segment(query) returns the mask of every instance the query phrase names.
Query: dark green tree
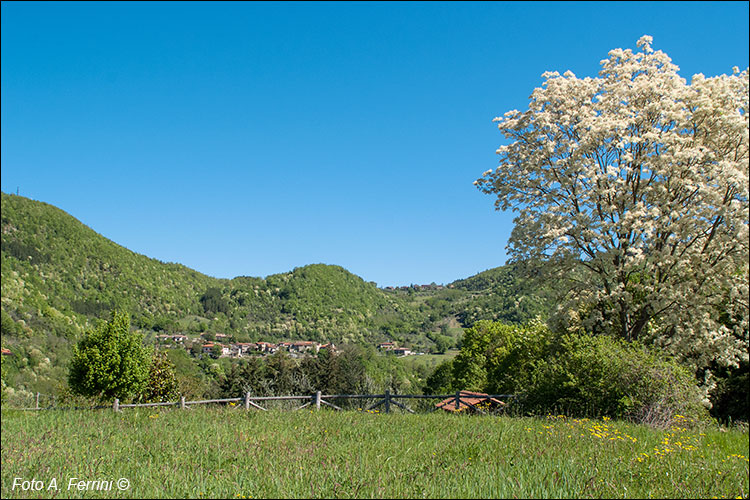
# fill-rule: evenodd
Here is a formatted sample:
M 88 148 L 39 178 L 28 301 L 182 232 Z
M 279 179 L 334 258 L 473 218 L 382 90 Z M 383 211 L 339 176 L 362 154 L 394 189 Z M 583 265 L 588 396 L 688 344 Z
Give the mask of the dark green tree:
M 211 355 L 213 358 L 217 358 L 221 357 L 223 350 L 223 346 L 220 344 L 214 344 L 211 348 Z
M 366 359 L 366 352 L 362 346 L 355 344 L 344 344 L 340 352 L 336 357 L 339 372 L 341 376 L 342 380 L 339 391 L 346 394 L 353 394 L 360 393 L 363 389 L 365 382 L 365 377 L 366 371 L 365 367 Z
M 221 312 L 226 314 L 229 310 L 229 304 L 224 298 L 220 289 L 215 287 L 211 287 L 201 296 L 200 301 L 203 306 L 206 313 L 215 314 Z
M 221 377 L 218 384 L 219 395 L 226 398 L 241 397 L 249 392 L 257 396 L 265 396 L 269 395 L 265 378 L 265 363 L 261 358 L 251 357 L 253 358 L 244 359 L 234 364 L 225 376 Z
M 202 346 L 203 345 L 198 342 L 193 342 L 193 343 L 190 347 L 190 353 L 195 357 L 199 357 L 202 353 Z
M 438 365 L 427 379 L 423 388 L 423 392 L 426 394 L 443 394 L 455 392 L 453 374 L 453 361 L 449 360 Z
M 326 371 L 325 369 L 332 354 L 326 349 L 320 350 L 317 356 L 306 356 L 301 359 L 299 363 L 299 369 L 311 390 L 320 390 L 326 393 L 331 393 L 326 386 Z
M 720 368 L 716 370 L 718 381 L 716 386 L 709 395 L 712 403 L 711 414 L 721 422 L 726 423 L 733 421 L 741 421 L 748 422 L 750 418 L 750 366 L 747 362 L 743 362 L 736 368 L 732 369 Z
M 158 402 L 173 401 L 177 399 L 178 395 L 178 384 L 176 375 L 175 366 L 163 351 L 155 351 L 153 355 L 147 383 L 141 396 L 144 401 L 149 402 Z
M 295 382 L 297 373 L 297 365 L 293 359 L 284 351 L 279 351 L 274 354 L 266 358 L 266 378 L 271 389 L 274 395 L 289 395 L 294 393 L 296 388 Z
M 334 353 L 327 350 L 318 354 L 318 366 L 319 370 L 316 382 L 316 389 L 330 394 L 343 393 L 343 387 L 345 383 L 345 374 L 342 369 L 341 356 L 339 353 Z

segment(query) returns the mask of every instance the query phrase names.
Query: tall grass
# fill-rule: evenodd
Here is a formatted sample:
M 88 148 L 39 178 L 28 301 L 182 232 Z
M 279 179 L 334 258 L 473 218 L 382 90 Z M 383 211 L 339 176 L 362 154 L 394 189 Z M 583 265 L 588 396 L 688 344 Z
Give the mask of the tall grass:
M 437 413 L 422 415 L 319 411 L 261 412 L 224 408 L 163 409 L 159 411 L 129 408 L 118 414 L 111 411 L 2 411 L 2 498 L 94 497 L 135 498 L 425 498 L 612 498 L 657 498 L 748 497 L 748 433 L 735 430 L 724 432 L 716 428 L 695 431 L 679 426 L 663 431 L 621 422 L 553 417 L 541 419 L 456 415 Z M 67 490 L 71 476 L 80 480 L 130 481 L 127 490 L 93 491 Z M 58 490 L 26 491 L 13 487 L 14 478 L 43 481 L 45 489 L 55 477 Z

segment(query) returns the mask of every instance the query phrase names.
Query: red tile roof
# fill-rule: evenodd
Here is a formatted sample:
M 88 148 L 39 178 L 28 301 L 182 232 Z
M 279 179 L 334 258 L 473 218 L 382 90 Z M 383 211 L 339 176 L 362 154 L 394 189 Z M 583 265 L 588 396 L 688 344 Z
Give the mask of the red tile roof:
M 505 403 L 497 399 L 488 397 L 488 394 L 468 391 L 460 391 L 459 404 L 458 410 L 455 405 L 456 397 L 452 396 L 436 404 L 435 406 L 444 410 L 453 412 L 458 411 L 463 411 L 468 409 L 473 410 L 472 405 L 477 405 L 484 402 L 489 402 L 495 405 L 504 406 Z

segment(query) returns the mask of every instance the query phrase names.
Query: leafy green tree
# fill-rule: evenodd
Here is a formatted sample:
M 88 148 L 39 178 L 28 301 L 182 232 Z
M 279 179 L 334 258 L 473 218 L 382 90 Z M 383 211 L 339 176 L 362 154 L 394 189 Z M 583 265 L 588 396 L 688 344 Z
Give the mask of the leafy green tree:
M 229 398 L 244 396 L 248 392 L 260 396 L 266 396 L 270 394 L 265 380 L 266 370 L 264 361 L 260 358 L 252 358 L 244 359 L 232 365 L 231 369 L 218 381 L 219 396 Z
M 148 380 L 144 390 L 141 396 L 147 402 L 157 402 L 174 401 L 178 396 L 178 384 L 174 365 L 163 351 L 155 351 L 153 355 L 150 367 Z
M 438 365 L 433 372 L 427 379 L 423 388 L 423 392 L 426 394 L 443 394 L 455 392 L 453 381 L 453 360 L 448 360 Z
M 188 400 L 197 399 L 201 399 L 208 396 L 209 386 L 209 378 L 198 365 L 196 358 L 191 357 L 189 353 L 182 349 L 169 349 L 166 354 L 170 361 L 175 365 L 175 369 L 178 387 L 178 392 Z
M 649 349 L 639 342 L 628 342 L 608 335 L 564 334 L 556 340 L 550 349 L 540 358 L 525 361 L 528 367 L 517 371 L 529 373 L 527 377 L 517 379 L 517 392 L 524 391 L 523 401 L 527 410 L 539 413 L 558 408 L 569 414 L 600 416 L 605 415 L 616 418 L 625 418 L 665 429 L 679 420 L 678 414 L 702 421 L 708 419 L 708 413 L 692 372 L 655 349 Z M 509 369 L 514 369 L 514 360 L 508 360 Z
M 214 344 L 211 348 L 211 356 L 214 358 L 220 358 L 223 352 L 223 347 L 222 345 L 217 343 L 218 344 Z
M 73 354 L 69 367 L 69 385 L 75 393 L 89 397 L 97 397 L 104 400 L 115 398 L 124 400 L 142 392 L 148 379 L 151 359 L 150 351 L 143 345 L 142 334 L 130 330 L 130 319 L 128 314 L 122 311 L 115 311 L 111 321 L 103 323 L 85 335 L 73 350 Z
M 439 354 L 444 354 L 454 343 L 452 338 L 445 335 L 437 334 L 433 336 L 433 340 L 435 343 L 435 352 Z
M 454 360 L 453 369 L 456 386 L 464 390 L 483 390 L 487 383 L 487 361 L 493 350 L 498 338 L 504 337 L 512 328 L 499 323 L 483 320 L 478 322 L 464 333 L 462 349 L 458 356 Z
M 5 403 L 6 399 L 6 390 L 5 390 L 8 385 L 9 373 L 9 364 L 6 360 L 4 355 L 0 360 L 0 402 Z

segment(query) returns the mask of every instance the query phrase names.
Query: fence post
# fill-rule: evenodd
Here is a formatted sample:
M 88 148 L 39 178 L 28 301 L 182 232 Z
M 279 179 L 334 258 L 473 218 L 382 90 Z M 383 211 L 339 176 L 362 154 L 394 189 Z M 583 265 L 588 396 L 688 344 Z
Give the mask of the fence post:
M 250 408 L 250 392 L 246 392 L 244 400 L 244 404 L 245 410 L 249 410 Z
M 113 404 L 113 410 L 114 412 L 118 412 L 119 410 L 119 399 L 117 398 L 115 398 Z
M 390 392 L 389 390 L 385 390 L 385 395 L 384 399 L 385 405 L 385 413 L 389 413 L 390 409 Z
M 455 409 L 458 410 L 460 409 L 460 391 L 458 391 L 456 392 L 455 401 Z
M 316 391 L 314 398 L 315 406 L 316 410 L 320 410 L 321 400 L 321 391 Z
M 180 409 L 184 409 L 186 408 L 185 401 L 185 397 L 183 396 L 181 396 L 180 403 Z
M 36 394 L 35 405 L 35 409 L 39 410 L 39 400 L 40 394 L 38 391 Z

